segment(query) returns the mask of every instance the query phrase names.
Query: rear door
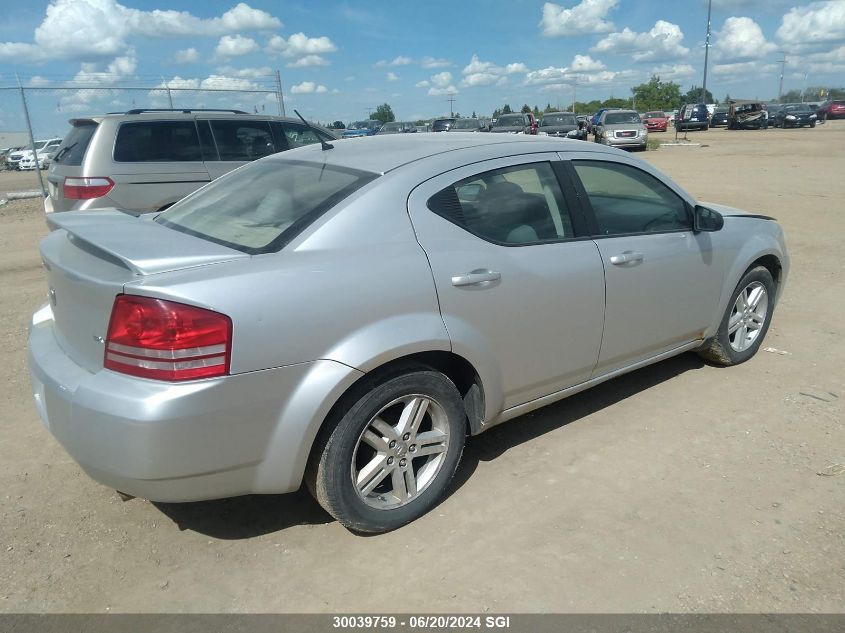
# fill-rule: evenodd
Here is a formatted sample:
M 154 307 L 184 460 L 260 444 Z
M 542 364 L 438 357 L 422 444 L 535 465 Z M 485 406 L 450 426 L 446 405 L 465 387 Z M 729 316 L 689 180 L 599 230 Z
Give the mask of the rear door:
M 556 154 L 538 154 L 482 162 L 445 173 L 418 186 L 409 196 L 409 211 L 418 239 L 430 261 L 444 322 L 456 351 L 500 383 L 503 401 L 486 403 L 489 416 L 588 379 L 596 362 L 600 345 L 604 306 L 604 273 L 596 244 L 582 235 L 583 221 L 573 210 L 576 200 L 563 194 L 556 176 L 559 165 Z
M 601 256 L 606 284 L 606 309 L 601 351 L 594 376 L 600 375 L 654 356 L 701 338 L 712 319 L 720 294 L 722 280 L 721 259 L 714 257 L 710 234 L 693 232 L 691 206 L 675 191 L 653 175 L 633 165 L 610 156 L 602 156 L 601 160 L 572 160 L 570 171 L 580 198 L 590 217 L 592 233 Z

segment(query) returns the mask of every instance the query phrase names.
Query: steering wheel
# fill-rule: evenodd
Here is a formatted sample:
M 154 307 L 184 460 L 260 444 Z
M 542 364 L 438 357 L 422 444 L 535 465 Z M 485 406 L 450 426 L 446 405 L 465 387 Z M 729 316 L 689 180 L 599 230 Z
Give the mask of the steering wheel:
M 643 229 L 644 232 L 648 232 L 662 224 L 667 225 L 659 228 L 677 228 L 677 217 L 673 211 L 668 211 L 661 215 L 653 218 L 644 224 Z

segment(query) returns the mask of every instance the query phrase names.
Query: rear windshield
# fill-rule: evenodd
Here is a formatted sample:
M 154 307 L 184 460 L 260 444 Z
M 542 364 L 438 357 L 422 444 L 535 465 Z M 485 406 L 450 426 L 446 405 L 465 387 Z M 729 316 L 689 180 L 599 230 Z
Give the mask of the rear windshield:
M 301 161 L 263 160 L 232 172 L 212 182 L 157 216 L 155 221 L 178 231 L 186 233 L 251 254 L 257 254 L 278 251 L 323 213 L 375 178 L 376 174 L 340 167 Z
M 478 119 L 457 119 L 453 125 L 453 129 L 478 129 L 480 126 Z
M 90 142 L 99 124 L 92 121 L 91 123 L 79 124 L 74 125 L 65 137 L 52 160 L 53 163 L 71 166 L 79 166 L 81 165 Z
M 604 119 L 604 123 L 608 125 L 617 124 L 641 123 L 641 120 L 638 114 L 634 112 L 615 112 L 611 113 L 607 113 Z
M 645 115 L 645 118 L 665 118 L 666 116 L 664 112 L 660 111 L 655 111 L 651 112 L 647 112 Z
M 544 115 L 540 123 L 541 127 L 547 126 L 570 125 L 577 125 L 577 121 L 574 114 L 560 114 L 558 115 Z
M 501 127 L 524 126 L 524 119 L 522 115 L 503 115 L 498 118 L 495 124 L 496 127 Z
M 435 131 L 441 131 L 449 129 L 455 124 L 455 119 L 440 119 L 434 121 L 431 128 Z

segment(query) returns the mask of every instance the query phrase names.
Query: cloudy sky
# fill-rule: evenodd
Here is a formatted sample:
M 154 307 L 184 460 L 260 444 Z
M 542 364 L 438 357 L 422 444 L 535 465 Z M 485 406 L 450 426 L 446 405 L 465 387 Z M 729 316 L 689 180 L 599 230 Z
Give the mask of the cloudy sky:
M 279 69 L 288 112 L 295 107 L 308 117 L 321 121 L 365 119 L 368 108 L 388 101 L 401 119 L 429 117 L 448 112 L 450 94 L 456 111 L 487 113 L 507 102 L 514 106 L 570 103 L 575 90 L 579 100 L 630 95 L 630 88 L 656 74 L 680 83 L 684 90 L 702 81 L 707 0 L 566 0 L 556 3 L 527 0 L 395 2 L 378 11 L 372 2 L 233 0 L 168 0 L 31 0 L 4 2 L 0 34 L 0 86 L 16 86 L 16 73 L 24 84 L 49 89 L 31 93 L 30 100 L 37 133 L 61 132 L 68 117 L 132 107 L 167 105 L 162 91 L 80 90 L 79 86 L 125 86 L 191 88 L 274 89 L 273 71 Z M 786 55 L 784 90 L 811 85 L 845 85 L 845 0 L 802 2 L 795 0 L 714 0 L 708 86 L 720 99 L 725 96 L 767 99 L 777 95 L 781 56 Z M 225 106 L 278 113 L 276 96 L 261 93 L 207 94 L 173 92 L 175 106 Z M 0 91 L 0 130 L 23 129 L 18 95 Z M 51 90 L 60 84 L 73 90 Z

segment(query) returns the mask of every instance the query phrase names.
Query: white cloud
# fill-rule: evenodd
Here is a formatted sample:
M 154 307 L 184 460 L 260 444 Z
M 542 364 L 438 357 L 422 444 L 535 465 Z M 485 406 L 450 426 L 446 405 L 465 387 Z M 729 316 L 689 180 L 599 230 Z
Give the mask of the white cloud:
M 196 48 L 191 47 L 187 49 L 177 51 L 174 56 L 173 61 L 178 64 L 182 64 L 193 63 L 199 61 L 200 57 L 199 53 Z
M 171 88 L 178 88 L 195 89 L 200 87 L 200 80 L 195 78 L 191 79 L 181 77 L 177 75 L 165 82 L 160 83 L 157 87 L 162 88 L 168 87 Z
M 613 32 L 598 42 L 591 50 L 595 52 L 618 54 L 630 54 L 635 62 L 644 62 L 668 60 L 684 57 L 689 53 L 689 49 L 682 45 L 683 33 L 678 25 L 662 20 L 658 20 L 650 31 L 643 33 L 637 33 L 626 27 L 620 32 Z
M 417 87 L 430 87 L 427 94 L 430 96 L 441 96 L 449 94 L 458 94 L 457 88 L 451 83 L 453 78 L 452 73 L 444 71 L 431 76 L 429 81 L 424 80 L 416 84 Z
M 510 74 L 521 73 L 529 72 L 527 66 L 520 62 L 508 64 L 504 66 L 499 66 L 495 63 L 480 60 L 477 55 L 473 54 L 469 64 L 462 71 L 463 77 L 461 85 L 467 87 L 482 86 L 498 84 L 500 79 Z
M 451 82 L 453 78 L 451 72 L 445 71 L 431 76 L 430 80 L 433 85 L 437 87 L 443 87 L 448 86 Z
M 416 86 L 414 87 L 420 88 L 429 87 L 431 83 L 427 80 L 423 80 L 414 85 Z
M 654 67 L 651 71 L 651 74 L 659 76 L 662 79 L 673 79 L 689 77 L 695 75 L 697 71 L 690 64 L 665 64 Z
M 778 38 L 787 46 L 815 45 L 832 42 L 845 41 L 845 3 L 841 0 L 829 0 L 825 2 L 815 2 L 803 7 L 793 7 L 783 18 L 777 33 Z
M 251 38 L 238 35 L 231 36 L 227 35 L 221 37 L 215 50 L 215 54 L 219 57 L 230 57 L 241 56 L 257 52 L 259 50 L 259 46 L 256 41 Z
M 225 66 L 217 69 L 222 76 L 252 79 L 259 79 L 273 76 L 273 69 L 267 66 L 263 67 L 256 67 L 234 68 L 229 66 Z
M 303 57 L 309 55 L 320 55 L 337 51 L 336 45 L 326 36 L 318 37 L 309 37 L 303 33 L 299 32 L 292 35 L 286 40 L 284 37 L 277 35 L 273 36 L 268 43 L 266 51 L 270 53 L 280 53 L 287 58 L 292 58 Z
M 389 67 L 387 66 L 393 67 L 409 65 L 413 63 L 413 59 L 409 57 L 405 56 L 398 56 L 391 61 L 383 60 L 378 61 L 374 66 L 378 68 Z
M 386 76 L 387 81 L 392 82 L 398 81 L 400 79 L 399 78 L 396 74 L 392 72 L 388 72 Z
M 428 56 L 424 56 L 421 61 L 421 65 L 423 68 L 430 69 L 452 66 L 451 61 L 441 58 L 436 58 Z
M 772 63 L 768 64 L 763 64 L 753 61 L 752 61 L 725 64 L 715 64 L 712 69 L 713 75 L 724 78 L 722 81 L 730 83 L 735 83 L 743 81 L 747 81 L 749 77 L 754 77 L 758 76 L 762 73 L 770 73 L 775 71 L 778 66 Z
M 281 28 L 281 21 L 267 13 L 240 3 L 219 17 L 204 19 L 185 11 L 163 10 L 143 11 L 126 7 L 115 0 L 55 0 L 47 6 L 45 17 L 33 34 L 34 44 L 15 42 L 0 43 L 0 60 L 9 59 L 39 62 L 51 59 L 67 59 L 90 60 L 119 56 L 131 48 L 130 40 L 137 37 L 158 38 L 193 36 L 219 36 L 233 33 Z
M 449 85 L 445 87 L 431 87 L 428 92 L 428 96 L 443 96 L 451 94 L 458 94 L 458 91 L 456 87 L 452 85 Z
M 529 85 L 554 82 L 572 78 L 567 67 L 557 67 L 549 66 L 549 67 L 527 73 L 525 83 Z
M 328 89 L 323 85 L 319 85 L 311 81 L 305 81 L 299 84 L 295 85 L 291 88 L 291 94 L 319 94 L 328 92 Z
M 636 72 L 631 70 L 621 71 L 600 70 L 587 73 L 578 72 L 568 67 L 549 67 L 527 73 L 524 85 L 550 84 L 561 85 L 570 85 L 575 82 L 579 85 L 604 84 L 618 82 L 624 80 L 629 80 L 636 76 Z M 553 90 L 541 88 L 544 93 Z
M 565 8 L 557 4 L 548 2 L 544 4 L 542 18 L 539 24 L 545 36 L 552 37 L 579 36 L 589 34 L 611 32 L 614 28 L 613 23 L 605 19 L 609 11 L 618 5 L 619 0 L 584 0 L 571 8 Z
M 327 66 L 331 63 L 320 55 L 315 55 L 307 55 L 293 62 L 287 63 L 285 67 L 294 68 L 310 67 L 321 66 Z
M 571 70 L 577 72 L 587 72 L 603 70 L 607 67 L 600 61 L 594 60 L 588 55 L 584 55 L 576 54 L 570 67 Z
M 714 45 L 714 53 L 717 59 L 724 62 L 738 61 L 758 59 L 778 51 L 775 45 L 766 41 L 761 28 L 753 19 L 746 17 L 729 17 L 725 21 L 721 30 L 716 33 L 716 39 Z
M 40 76 L 36 75 L 31 77 L 27 84 L 28 85 L 34 87 L 41 87 L 46 86 L 50 84 L 50 80 Z
M 100 63 L 90 62 L 82 63 L 80 70 L 75 76 L 71 83 L 91 85 L 110 85 L 133 75 L 137 67 L 137 60 L 135 56 L 134 51 L 130 51 L 128 55 L 116 58 L 104 67 Z
M 260 85 L 245 78 L 231 77 L 213 74 L 200 82 L 200 88 L 213 88 L 220 89 L 241 90 L 248 91 L 261 89 Z

